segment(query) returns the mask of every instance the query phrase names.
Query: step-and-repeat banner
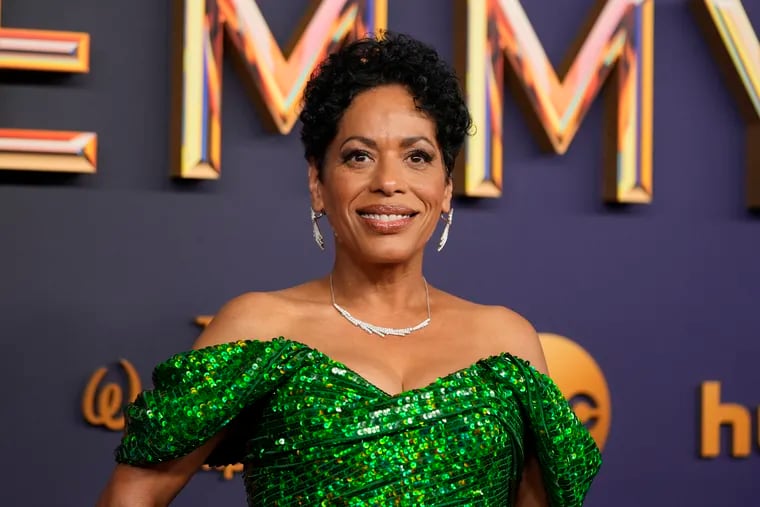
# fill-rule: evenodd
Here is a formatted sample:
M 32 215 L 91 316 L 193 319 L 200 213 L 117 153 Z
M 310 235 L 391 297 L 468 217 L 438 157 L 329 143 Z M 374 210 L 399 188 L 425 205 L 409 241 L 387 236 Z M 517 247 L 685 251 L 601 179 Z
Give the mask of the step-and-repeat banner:
M 113 469 L 112 452 L 123 428 L 122 406 L 149 385 L 152 365 L 189 346 L 223 302 L 247 290 L 273 290 L 325 274 L 331 258 L 311 245 L 305 168 L 297 132 L 300 98 L 307 78 L 320 58 L 350 39 L 387 28 L 412 35 L 435 46 L 458 70 L 477 129 L 460 158 L 455 177 L 457 218 L 446 251 L 427 255 L 425 272 L 432 284 L 478 302 L 510 306 L 530 319 L 539 331 L 552 375 L 602 448 L 605 462 L 588 498 L 587 506 L 744 506 L 758 503 L 755 482 L 760 469 L 759 397 L 756 358 L 760 352 L 760 271 L 760 3 L 753 0 L 530 0 L 320 0 L 190 0 L 107 3 L 90 0 L 6 0 L 0 30 L 0 302 L 4 352 L 1 505 L 92 505 Z M 240 465 L 203 470 L 178 497 L 176 505 L 243 505 Z

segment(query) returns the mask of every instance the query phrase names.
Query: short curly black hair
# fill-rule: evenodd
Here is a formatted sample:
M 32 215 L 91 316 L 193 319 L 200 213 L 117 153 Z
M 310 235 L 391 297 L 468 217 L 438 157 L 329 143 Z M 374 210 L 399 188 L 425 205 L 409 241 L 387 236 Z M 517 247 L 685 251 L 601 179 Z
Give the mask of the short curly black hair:
M 435 122 L 437 142 L 441 148 L 447 175 L 451 178 L 457 156 L 472 127 L 472 121 L 463 96 L 458 78 L 452 69 L 433 48 L 407 35 L 385 32 L 378 37 L 369 36 L 350 43 L 328 56 L 315 70 L 305 88 L 302 111 L 299 116 L 302 123 L 301 138 L 304 146 L 306 159 L 316 165 L 321 180 L 326 150 L 337 133 L 339 122 L 354 98 L 362 92 L 381 85 L 398 84 L 406 87 L 414 98 L 415 104 Z

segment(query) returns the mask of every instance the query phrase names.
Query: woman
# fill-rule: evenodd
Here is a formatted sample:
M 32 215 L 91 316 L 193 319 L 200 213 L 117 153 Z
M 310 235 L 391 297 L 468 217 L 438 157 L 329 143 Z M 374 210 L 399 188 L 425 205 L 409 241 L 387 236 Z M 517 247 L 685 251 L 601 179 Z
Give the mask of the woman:
M 438 248 L 446 244 L 452 217 L 452 171 L 456 157 L 472 124 L 455 75 L 433 50 L 409 37 L 388 34 L 352 43 L 326 59 L 307 85 L 301 121 L 308 171 L 314 238 L 321 249 L 324 245 L 319 219 L 326 216 L 334 233 L 335 261 L 329 276 L 278 292 L 245 294 L 226 304 L 198 340 L 194 350 L 175 356 L 154 370 L 155 389 L 144 393 L 126 410 L 128 430 L 116 453 L 118 465 L 102 497 L 100 506 L 167 505 L 202 464 L 246 463 L 244 478 L 250 505 L 450 505 L 579 506 L 600 464 L 598 449 L 546 373 L 546 365 L 535 330 L 524 319 L 508 309 L 474 304 L 429 286 L 423 275 L 423 250 L 441 218 L 445 222 Z

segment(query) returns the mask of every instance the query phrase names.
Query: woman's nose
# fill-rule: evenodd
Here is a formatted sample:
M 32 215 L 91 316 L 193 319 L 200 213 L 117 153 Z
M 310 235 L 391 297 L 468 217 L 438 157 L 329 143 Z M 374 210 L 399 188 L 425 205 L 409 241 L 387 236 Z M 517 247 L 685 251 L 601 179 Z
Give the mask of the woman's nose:
M 402 164 L 398 161 L 385 159 L 381 159 L 375 167 L 375 172 L 372 184 L 372 191 L 380 191 L 387 195 L 391 195 L 400 192 L 404 192 L 405 188 L 404 176 Z

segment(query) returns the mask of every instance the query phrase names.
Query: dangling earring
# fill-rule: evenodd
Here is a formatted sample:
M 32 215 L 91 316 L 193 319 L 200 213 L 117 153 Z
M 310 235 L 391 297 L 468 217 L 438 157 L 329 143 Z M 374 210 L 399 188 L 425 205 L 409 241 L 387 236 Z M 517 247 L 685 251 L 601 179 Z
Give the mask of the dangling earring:
M 444 247 L 448 239 L 450 227 L 452 223 L 453 217 L 453 208 L 451 208 L 448 214 L 441 214 L 441 219 L 445 220 L 445 226 L 443 230 L 438 244 L 437 251 L 440 252 Z
M 311 219 L 313 231 L 313 237 L 319 248 L 324 251 L 325 242 L 318 225 L 317 220 L 324 216 L 325 212 L 317 212 L 311 209 Z

